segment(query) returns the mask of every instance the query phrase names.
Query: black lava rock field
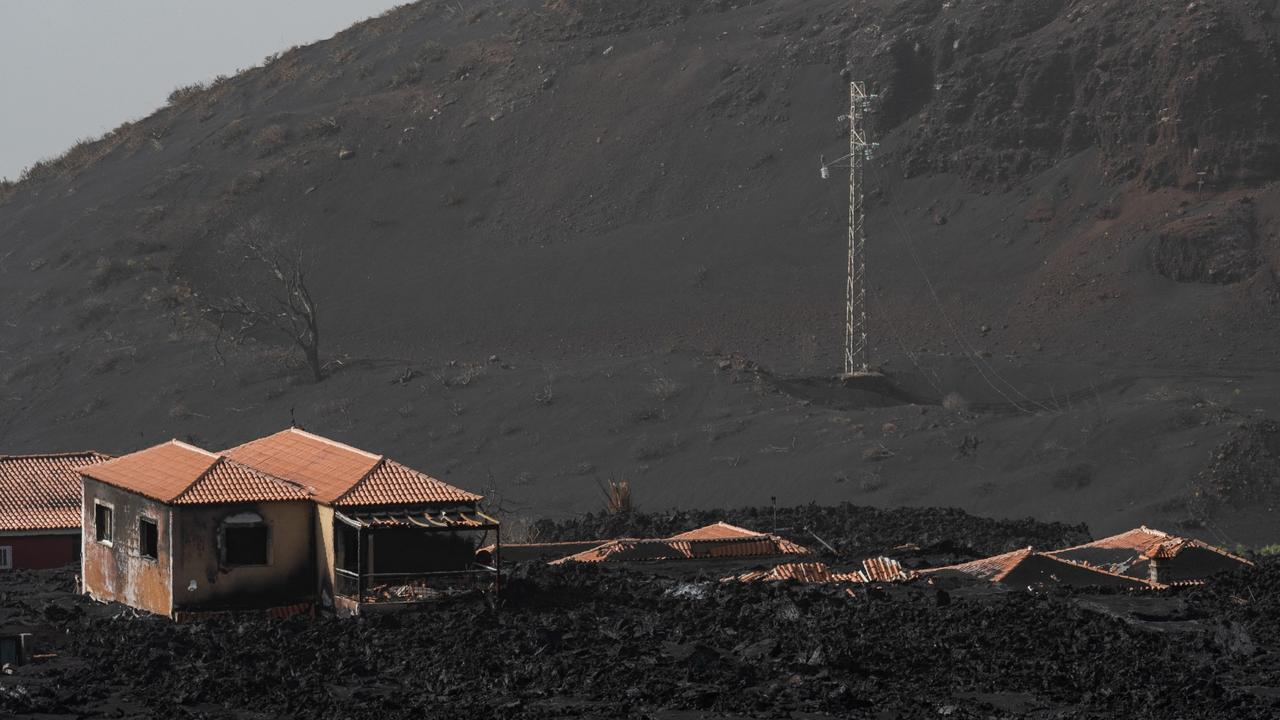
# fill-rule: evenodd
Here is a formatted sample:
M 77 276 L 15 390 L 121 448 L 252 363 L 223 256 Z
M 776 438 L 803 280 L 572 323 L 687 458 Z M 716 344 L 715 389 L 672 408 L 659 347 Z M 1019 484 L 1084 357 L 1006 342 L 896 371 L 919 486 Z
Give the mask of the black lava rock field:
M 948 595 L 921 584 L 853 588 L 719 582 L 717 577 L 658 578 L 638 569 L 528 565 L 511 568 L 502 598 L 458 597 L 416 612 L 343 620 L 322 617 L 274 621 L 247 618 L 180 624 L 70 594 L 71 573 L 11 573 L 0 578 L 0 625 L 35 631 L 43 659 L 0 676 L 0 714 L 18 717 L 298 718 L 503 717 L 747 718 L 805 717 L 910 718 L 1275 718 L 1280 705 L 1280 563 L 1267 562 L 1199 588 L 1141 594 L 1059 591 L 1048 594 L 990 588 Z

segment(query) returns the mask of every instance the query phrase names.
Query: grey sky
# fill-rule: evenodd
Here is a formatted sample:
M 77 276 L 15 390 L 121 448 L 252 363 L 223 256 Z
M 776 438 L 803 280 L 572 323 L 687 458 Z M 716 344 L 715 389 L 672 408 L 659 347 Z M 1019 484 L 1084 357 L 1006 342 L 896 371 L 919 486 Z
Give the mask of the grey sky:
M 379 13 L 406 0 L 11 0 L 0 0 L 0 177 L 16 179 L 22 169 L 40 159 L 59 155 L 82 137 L 96 137 L 126 121 L 146 116 L 164 103 L 172 89 L 260 63 L 270 53 L 330 36 L 356 22 Z

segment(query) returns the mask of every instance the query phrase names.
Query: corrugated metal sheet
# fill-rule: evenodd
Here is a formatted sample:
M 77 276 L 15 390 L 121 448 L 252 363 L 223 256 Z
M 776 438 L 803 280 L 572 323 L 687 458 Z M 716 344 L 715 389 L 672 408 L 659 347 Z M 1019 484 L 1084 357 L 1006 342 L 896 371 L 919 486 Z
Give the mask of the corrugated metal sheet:
M 78 468 L 107 461 L 111 457 L 94 451 L 77 453 L 12 456 L 0 456 L 0 531 L 77 529 L 81 524 L 81 481 Z

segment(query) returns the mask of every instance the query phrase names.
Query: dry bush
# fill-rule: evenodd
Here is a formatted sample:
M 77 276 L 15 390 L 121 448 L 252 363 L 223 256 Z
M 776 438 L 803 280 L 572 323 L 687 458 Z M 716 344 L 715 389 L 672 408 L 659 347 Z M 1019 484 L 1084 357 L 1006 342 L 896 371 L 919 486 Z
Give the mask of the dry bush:
M 243 139 L 249 132 L 249 128 L 246 122 L 241 118 L 237 118 L 232 120 L 223 128 L 220 141 L 221 145 L 225 148 L 237 143 Z
M 335 116 L 322 116 L 308 123 L 306 127 L 306 135 L 313 137 L 319 137 L 337 134 L 341 131 L 341 127 Z
M 394 72 L 389 82 L 389 87 L 395 89 L 418 84 L 422 80 L 424 73 L 423 66 L 417 62 L 413 62 L 401 67 Z
M 946 394 L 942 401 L 943 408 L 949 411 L 956 412 L 964 412 L 968 407 L 968 402 L 958 393 L 953 391 Z
M 262 156 L 268 155 L 287 145 L 289 138 L 289 132 L 285 126 L 278 124 L 272 124 L 260 130 L 254 139 L 253 144 Z
M 442 61 L 447 56 L 447 47 L 439 42 L 433 41 L 426 41 L 418 55 L 418 59 L 423 62 L 433 63 Z
M 176 88 L 170 93 L 167 99 L 170 105 L 179 105 L 196 98 L 206 91 L 206 86 L 200 82 L 190 84 Z
M 670 378 L 663 376 L 659 376 L 654 379 L 650 386 L 650 391 L 652 395 L 665 402 L 673 399 L 679 395 L 683 390 L 682 386 Z
M 632 496 L 629 483 L 626 479 L 614 480 L 610 479 L 606 494 L 606 512 L 614 515 L 630 513 L 633 509 Z
M 136 274 L 136 268 L 129 263 L 116 258 L 100 257 L 92 272 L 89 285 L 92 290 L 101 291 L 108 289 L 129 278 Z

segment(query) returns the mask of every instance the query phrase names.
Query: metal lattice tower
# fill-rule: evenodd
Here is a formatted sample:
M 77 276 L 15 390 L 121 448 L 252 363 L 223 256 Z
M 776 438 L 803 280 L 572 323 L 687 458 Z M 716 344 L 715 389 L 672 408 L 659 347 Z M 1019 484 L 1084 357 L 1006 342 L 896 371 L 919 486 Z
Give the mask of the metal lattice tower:
M 850 155 L 847 291 L 846 296 L 846 331 L 844 361 L 844 373 L 850 375 L 870 372 L 868 337 L 866 264 L 865 260 L 866 244 L 863 189 L 863 167 L 874 146 L 868 142 L 863 122 L 870 102 L 864 82 L 850 82 L 850 107 L 848 116 L 850 124 Z

